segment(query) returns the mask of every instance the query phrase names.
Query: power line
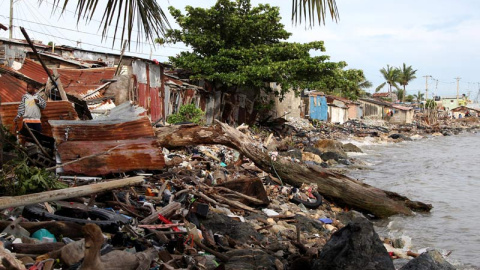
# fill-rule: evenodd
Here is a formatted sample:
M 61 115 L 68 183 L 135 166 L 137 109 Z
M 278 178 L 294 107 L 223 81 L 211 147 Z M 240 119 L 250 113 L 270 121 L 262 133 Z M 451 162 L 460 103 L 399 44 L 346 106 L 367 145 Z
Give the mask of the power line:
M 102 35 L 83 31 L 69 28 L 62 27 L 49 24 L 46 24 L 32 21 L 24 19 L 14 18 L 14 20 L 37 24 L 42 26 L 46 26 L 54 28 L 59 29 L 85 34 L 102 37 Z M 188 51 L 188 49 L 187 48 L 175 47 L 176 46 L 161 45 L 164 47 Z M 131 41 L 133 43 L 148 45 L 152 45 L 153 44 L 147 42 L 143 42 Z M 0 16 L 1 17 L 8 18 L 7 16 L 1 15 Z M 113 37 L 112 37 L 108 37 L 106 38 L 113 39 Z M 120 38 L 115 38 L 116 40 L 120 40 Z M 65 39 L 69 39 L 68 38 L 64 36 Z M 48 30 L 47 32 L 51 34 Z
M 69 41 L 73 42 L 77 42 L 76 41 L 71 39 L 59 37 L 57 36 L 48 34 L 31 29 L 25 28 L 26 29 L 32 32 L 49 36 L 55 37 L 60 39 Z M 102 48 L 115 51 L 121 52 L 121 50 L 120 49 L 116 49 L 104 46 L 101 46 L 94 44 L 82 42 L 82 44 L 84 44 L 92 46 L 99 48 Z M 130 52 L 133 53 L 143 55 L 151 55 L 147 53 L 136 52 Z M 152 56 L 168 57 L 170 57 L 166 55 L 152 54 Z M 14 27 L 19 27 L 17 26 L 16 26 Z

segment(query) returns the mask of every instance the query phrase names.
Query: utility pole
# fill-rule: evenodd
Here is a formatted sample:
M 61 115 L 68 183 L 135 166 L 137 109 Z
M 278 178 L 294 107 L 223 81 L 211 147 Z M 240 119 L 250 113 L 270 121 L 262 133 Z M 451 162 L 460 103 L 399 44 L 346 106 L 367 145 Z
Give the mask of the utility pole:
M 9 26 L 9 39 L 12 39 L 13 35 L 13 4 L 14 0 L 10 0 L 10 9 Z
M 426 88 L 425 101 L 427 101 L 428 97 L 428 79 L 433 77 L 430 75 L 427 75 L 422 77 L 425 77 L 426 81 Z
M 459 93 L 459 80 L 462 78 L 458 77 L 454 79 L 458 80 L 457 81 L 457 96 L 456 97 L 457 101 L 457 105 L 458 105 Z

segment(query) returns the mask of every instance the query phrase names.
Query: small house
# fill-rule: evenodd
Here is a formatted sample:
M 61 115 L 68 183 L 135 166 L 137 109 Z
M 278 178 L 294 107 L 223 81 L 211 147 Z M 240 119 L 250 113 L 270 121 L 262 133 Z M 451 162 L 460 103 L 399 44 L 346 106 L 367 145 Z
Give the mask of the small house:
M 348 115 L 347 120 L 350 119 L 359 119 L 362 117 L 363 113 L 362 107 L 360 103 L 359 102 L 350 100 L 346 98 L 328 95 L 327 98 L 327 104 L 334 104 L 338 106 L 348 107 L 347 117 Z
M 314 119 L 322 121 L 327 121 L 328 117 L 328 109 L 327 100 L 324 93 L 322 92 L 314 91 L 310 93 L 309 94 L 309 115 L 310 119 Z
M 460 106 L 450 110 L 451 114 L 457 119 L 461 117 L 465 117 L 465 116 L 467 113 L 467 111 L 470 116 L 478 117 L 480 114 L 480 108 L 476 107 L 468 106 Z
M 413 121 L 414 111 L 412 107 L 401 106 L 401 105 L 396 104 L 392 104 L 391 107 L 392 113 L 391 111 L 390 118 L 387 120 L 391 123 L 398 124 L 411 124 Z

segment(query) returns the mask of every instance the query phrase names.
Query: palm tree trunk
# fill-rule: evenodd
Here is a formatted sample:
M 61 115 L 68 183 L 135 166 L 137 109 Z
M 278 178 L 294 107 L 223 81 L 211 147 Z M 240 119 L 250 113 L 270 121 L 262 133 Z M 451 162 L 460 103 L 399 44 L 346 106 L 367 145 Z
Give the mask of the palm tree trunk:
M 404 90 L 403 95 L 402 102 L 405 103 L 406 91 L 406 85 L 404 85 Z

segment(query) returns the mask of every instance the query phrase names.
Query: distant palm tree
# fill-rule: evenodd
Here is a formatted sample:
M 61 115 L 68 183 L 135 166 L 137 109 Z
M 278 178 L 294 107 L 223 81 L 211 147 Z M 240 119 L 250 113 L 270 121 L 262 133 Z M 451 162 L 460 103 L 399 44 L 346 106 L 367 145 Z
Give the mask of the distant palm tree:
M 399 84 L 403 86 L 403 95 L 402 102 L 405 102 L 406 90 L 406 84 L 407 86 L 409 82 L 415 79 L 416 79 L 415 72 L 416 74 L 417 70 L 413 70 L 412 66 L 408 66 L 408 68 L 405 63 L 403 63 L 403 67 L 400 69 Z
M 373 86 L 371 82 L 365 79 L 361 81 L 357 84 L 356 95 L 359 97 L 364 96 L 366 92 L 365 89 L 371 88 Z
M 386 81 L 377 87 L 375 91 L 377 92 L 381 89 L 387 84 L 389 85 L 389 91 L 387 92 L 391 93 L 392 91 L 392 86 L 398 89 L 398 87 L 397 83 L 400 76 L 400 70 L 394 67 L 390 67 L 388 64 L 387 67 L 380 70 L 380 72 L 383 76 Z
M 163 10 L 157 2 L 157 0 L 78 0 L 76 6 L 76 11 L 77 23 L 81 20 L 90 21 L 97 10 L 103 11 L 102 22 L 102 38 L 107 37 L 109 27 L 114 27 L 114 34 L 113 45 L 117 36 L 118 29 L 122 30 L 120 40 L 127 40 L 129 45 L 132 38 L 132 32 L 138 32 L 137 41 L 143 38 L 153 41 L 158 37 L 163 37 L 168 29 L 171 27 Z M 292 22 L 301 23 L 303 18 L 306 22 L 308 17 L 311 27 L 317 20 L 319 24 L 325 24 L 325 17 L 328 13 L 336 23 L 339 19 L 339 15 L 335 0 L 292 0 Z M 75 1 L 63 0 L 53 0 L 53 11 L 59 10 L 64 13 L 68 4 Z M 39 3 L 48 2 L 45 0 L 37 0 Z M 170 4 L 164 0 L 163 3 Z M 134 30 L 135 23 L 137 30 Z
M 400 100 L 404 101 L 405 97 L 405 91 L 402 89 L 396 89 L 398 90 L 394 91 L 396 93 L 398 100 Z
M 415 94 L 413 95 L 417 102 L 419 102 L 423 100 L 424 95 L 419 89 L 418 94 Z

